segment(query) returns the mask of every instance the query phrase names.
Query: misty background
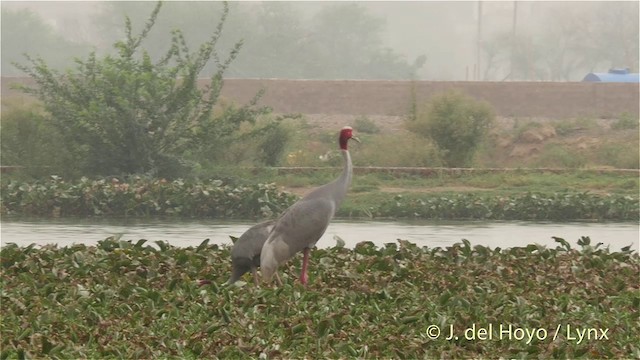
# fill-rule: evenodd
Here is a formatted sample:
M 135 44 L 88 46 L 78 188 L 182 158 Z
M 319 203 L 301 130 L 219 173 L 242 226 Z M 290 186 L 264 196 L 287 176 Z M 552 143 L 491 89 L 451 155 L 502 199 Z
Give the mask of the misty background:
M 634 72 L 638 72 L 639 36 L 639 2 L 436 2 L 306 2 L 230 2 L 231 8 L 218 49 L 222 56 L 239 40 L 245 41 L 240 54 L 224 75 L 230 78 L 349 79 L 388 79 L 516 81 L 580 81 L 589 72 L 605 72 L 610 68 L 629 68 Z M 24 53 L 44 58 L 52 68 L 62 69 L 73 66 L 73 57 L 85 57 L 93 49 L 100 55 L 113 51 L 113 42 L 124 38 L 124 15 L 131 17 L 134 32 L 141 30 L 156 2 L 58 2 L 2 1 L 2 75 L 23 75 L 11 62 L 25 62 Z M 144 46 L 154 58 L 166 52 L 171 42 L 171 30 L 177 28 L 183 31 L 190 47 L 197 47 L 210 36 L 218 22 L 222 6 L 220 2 L 176 2 L 165 2 L 157 22 Z M 214 69 L 212 65 L 203 75 Z

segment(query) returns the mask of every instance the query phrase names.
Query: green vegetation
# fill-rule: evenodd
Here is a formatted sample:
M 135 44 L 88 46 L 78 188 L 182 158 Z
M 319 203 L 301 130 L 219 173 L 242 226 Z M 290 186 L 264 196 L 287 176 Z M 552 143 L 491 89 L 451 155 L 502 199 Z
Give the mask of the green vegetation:
M 388 189 L 409 193 L 486 192 L 509 195 L 530 191 L 535 192 L 591 192 L 599 194 L 637 195 L 640 188 L 640 180 L 636 171 L 616 172 L 584 169 L 548 170 L 529 169 L 495 170 L 478 168 L 454 170 L 443 168 L 428 169 L 423 174 L 416 168 L 414 173 L 381 169 L 377 172 L 368 172 L 366 167 L 356 169 L 352 187 L 367 186 L 384 192 Z M 266 183 L 273 182 L 288 189 L 305 188 L 324 184 L 336 177 L 340 169 L 337 166 L 311 169 L 272 169 L 268 168 L 254 169 L 230 168 L 218 168 L 202 174 L 205 177 L 218 177 L 222 174 L 234 181 L 251 178 L 253 181 Z
M 407 124 L 408 129 L 432 140 L 442 152 L 442 158 L 445 164 L 450 167 L 462 167 L 469 166 L 478 147 L 494 119 L 493 112 L 489 104 L 477 101 L 470 97 L 458 92 L 450 92 L 434 96 L 426 106 L 425 111 L 419 111 L 415 120 L 409 120 Z
M 290 194 L 278 191 L 274 185 L 263 185 L 231 186 L 219 180 L 211 180 L 200 182 L 149 180 L 138 177 L 132 178 L 130 182 L 124 184 L 116 179 L 90 180 L 84 177 L 77 183 L 66 182 L 60 178 L 54 176 L 47 180 L 30 183 L 24 183 L 13 181 L 2 185 L 2 203 L 0 213 L 42 216 L 168 216 L 226 218 L 245 218 L 268 217 L 279 214 L 291 204 L 295 197 Z
M 152 180 L 136 177 L 127 182 L 121 182 L 116 179 L 91 180 L 84 178 L 77 182 L 67 182 L 55 176 L 43 181 L 26 182 L 14 181 L 2 182 L 0 212 L 7 214 L 38 216 L 167 216 L 222 218 L 249 218 L 277 216 L 295 200 L 296 196 L 279 190 L 275 184 L 265 185 L 230 185 L 239 181 L 231 179 L 225 183 L 219 180 L 195 181 L 173 180 Z M 580 220 L 639 220 L 638 195 L 601 195 L 577 191 L 545 192 L 484 193 L 472 192 L 415 193 L 407 192 L 403 194 L 381 193 L 374 184 L 362 183 L 355 188 L 336 215 L 343 217 L 458 219 L 528 220 L 552 220 L 557 221 Z
M 363 140 L 363 143 L 352 146 L 351 150 L 354 163 L 359 166 L 387 166 L 392 167 L 399 166 L 412 167 L 410 166 L 426 167 L 443 166 L 443 161 L 439 150 L 432 142 L 417 135 L 408 133 L 410 134 L 386 134 L 383 136 L 357 135 Z
M 165 165 L 166 174 L 151 172 L 147 174 L 170 179 L 218 177 L 218 168 L 238 166 L 259 168 L 242 175 L 246 178 L 273 173 L 265 166 L 341 166 L 341 158 L 336 150 L 336 129 L 328 130 L 320 123 L 311 123 L 301 115 L 275 116 L 244 111 L 245 107 L 229 104 L 222 99 L 212 114 L 217 126 L 215 141 L 191 139 L 203 145 L 187 149 L 177 159 L 157 162 L 154 167 Z M 590 118 L 548 121 L 541 124 L 533 120 L 518 119 L 513 126 L 503 123 L 494 124 L 489 134 L 477 147 L 471 165 L 477 168 L 548 168 L 576 169 L 576 174 L 594 169 L 639 169 L 640 155 L 638 132 L 633 129 L 613 129 L 616 120 L 600 123 Z M 52 174 L 70 179 L 96 175 L 89 172 L 83 173 L 72 159 L 84 156 L 85 150 L 69 148 L 47 113 L 42 111 L 39 103 L 20 104 L 15 100 L 3 99 L 1 157 L 2 165 L 17 165 L 26 167 L 17 175 L 26 180 Z M 432 140 L 410 131 L 394 129 L 373 133 L 368 121 L 381 129 L 385 124 L 368 120 L 363 125 L 366 132 L 357 132 L 363 143 L 351 145 L 352 158 L 355 166 L 397 167 L 437 167 L 446 166 L 444 153 Z M 121 151 L 99 153 L 109 163 L 120 164 Z M 259 182 L 276 182 L 280 185 L 290 186 L 279 178 L 266 177 Z M 556 188 L 562 185 L 562 179 L 550 180 L 547 185 Z M 423 179 L 427 188 L 434 186 L 428 179 Z M 533 191 L 538 182 L 534 179 L 530 189 L 520 188 Z M 503 182 L 496 182 L 493 187 L 503 187 Z M 240 120 L 255 117 L 256 122 Z M 615 182 L 615 177 L 601 175 Z M 106 175 L 117 176 L 123 175 L 115 172 Z M 297 183 L 304 183 L 306 179 L 297 179 Z M 524 178 L 523 184 L 532 179 Z M 457 179 L 440 179 L 446 181 Z
M 628 113 L 624 113 L 619 116 L 616 122 L 611 127 L 616 130 L 635 129 L 639 128 L 639 123 L 640 121 L 637 116 L 634 116 Z
M 576 117 L 578 118 L 567 119 L 560 121 L 556 121 L 552 124 L 558 134 L 565 136 L 587 131 L 596 131 L 600 129 L 596 119 L 589 117 Z M 523 126 L 526 126 L 526 122 Z
M 267 166 L 275 166 L 279 165 L 287 147 L 291 139 L 291 131 L 287 127 L 280 125 L 273 127 L 264 130 L 266 130 L 259 148 L 258 158 L 259 162 Z
M 354 121 L 354 130 L 359 133 L 376 134 L 380 132 L 379 127 L 371 120 L 365 116 L 358 116 Z
M 546 220 L 559 221 L 582 220 L 639 220 L 638 205 L 638 199 L 630 196 L 601 196 L 584 193 L 567 192 L 563 193 L 532 193 L 528 192 L 520 195 L 505 196 L 466 194 L 408 196 L 397 195 L 392 199 L 386 199 L 376 206 L 366 210 L 374 217 L 402 218 L 443 219 L 482 219 L 505 220 Z M 349 209 L 344 208 L 339 213 L 343 213 Z
M 624 168 L 633 169 L 639 167 L 640 157 L 640 153 L 629 149 L 625 144 L 622 144 L 613 142 L 604 145 L 598 150 L 597 156 L 600 157 L 602 162 L 606 162 L 617 168 Z
M 573 152 L 561 145 L 551 143 L 553 144 L 547 144 L 543 149 L 538 159 L 538 164 L 543 164 L 546 166 L 557 168 L 580 168 L 586 165 L 586 157 L 582 154 Z
M 28 107 L 11 105 L 12 109 L 7 111 L 3 101 L 2 120 L 0 163 L 4 165 L 19 165 L 25 167 L 22 173 L 23 177 L 37 178 L 49 175 L 53 169 L 61 175 L 70 175 L 65 169 L 70 162 L 71 157 L 68 151 L 58 145 L 63 143 L 62 135 L 47 120 L 39 106 L 33 104 Z
M 563 238 L 555 250 L 536 245 L 504 250 L 471 245 L 468 241 L 445 248 L 420 248 L 403 240 L 377 248 L 367 241 L 350 250 L 339 247 L 313 251 L 311 286 L 305 290 L 293 281 L 300 265 L 297 258 L 284 267 L 285 287 L 221 286 L 230 273 L 229 247 L 202 243 L 199 247 L 178 248 L 161 241 L 133 243 L 110 237 L 94 246 L 44 247 L 5 245 L 0 249 L 1 358 L 259 358 L 335 357 L 339 358 L 526 357 L 640 357 L 638 320 L 640 260 L 633 251 L 611 252 L 583 237 L 574 251 Z M 196 52 L 189 51 L 187 38 L 179 29 L 172 32 L 168 50 L 141 49 L 161 11 L 159 3 L 137 36 L 129 19 L 115 53 L 99 57 L 94 51 L 66 72 L 40 58 L 29 57 L 30 64 L 17 66 L 35 79 L 37 87 L 27 91 L 38 96 L 42 104 L 25 104 L 2 111 L 2 165 L 25 165 L 24 172 L 2 176 L 0 214 L 36 216 L 166 216 L 223 218 L 274 218 L 297 198 L 280 189 L 321 185 L 334 178 L 337 168 L 286 175 L 262 165 L 339 166 L 342 159 L 332 156 L 336 144 L 335 131 L 323 131 L 271 115 L 268 108 L 258 106 L 259 93 L 246 105 L 227 104 L 219 97 L 223 76 L 238 57 L 241 42 L 230 43 L 227 54 L 216 50 L 228 12 L 226 3 L 220 18 L 212 32 L 201 31 L 201 23 L 189 21 L 198 33 L 209 36 Z M 368 217 L 517 220 L 638 220 L 638 173 L 492 171 L 470 174 L 438 168 L 428 175 L 356 174 L 352 191 L 337 214 L 342 217 Z M 354 121 L 364 142 L 352 148 L 355 166 L 489 166 L 488 154 L 509 154 L 517 144 L 500 138 L 484 139 L 492 118 L 490 109 L 458 94 L 445 94 L 407 123 L 416 134 L 379 132 L 378 124 L 364 117 Z M 378 73 L 397 78 L 416 73 L 426 59 L 410 64 L 378 46 L 380 23 L 351 3 L 324 8 L 313 20 L 312 37 L 301 43 L 288 32 L 302 24 L 296 14 L 285 16 L 288 4 L 265 3 L 256 9 L 259 36 L 251 37 L 256 54 L 278 54 L 295 60 L 297 55 L 313 58 L 312 70 L 333 68 L 319 77 L 365 77 Z M 582 167 L 599 165 L 638 169 L 637 132 L 637 119 L 624 116 L 611 126 L 617 137 L 615 142 L 533 143 L 527 162 L 514 156 L 516 165 Z M 465 340 L 465 328 L 491 325 L 543 330 L 544 339 Z M 264 59 L 255 70 L 261 74 L 306 74 L 309 69 L 291 66 L 275 57 L 245 56 Z M 557 128 L 561 137 L 603 131 L 595 119 L 585 118 Z M 606 328 L 609 339 L 579 341 L 570 329 Z M 458 340 L 429 339 L 431 325 L 458 328 Z M 212 3 L 197 3 L 188 10 L 210 15 Z M 542 126 L 524 124 L 511 131 L 519 136 Z M 210 70 L 209 87 L 197 88 L 198 76 Z M 141 4 L 113 3 L 111 8 L 137 7 Z M 288 51 L 274 51 L 273 41 L 280 41 Z M 212 286 L 198 287 L 199 278 L 213 281 Z M 334 48 L 318 52 L 317 44 L 329 44 Z M 167 4 L 178 11 L 179 3 Z
M 158 2 L 139 35 L 133 34 L 131 21 L 127 18 L 124 40 L 115 43 L 116 54 L 98 58 L 94 50 L 84 59 L 76 59 L 76 69 L 66 71 L 64 75 L 48 66 L 44 59 L 28 57 L 30 65 L 15 65 L 35 80 L 37 86 L 23 89 L 43 102 L 49 122 L 61 139 L 61 146 L 71 157 L 64 162 L 74 166 L 63 173 L 75 172 L 76 176 L 151 174 L 163 177 L 177 177 L 192 169 L 194 160 L 204 158 L 214 159 L 224 152 L 225 146 L 235 141 L 242 126 L 247 123 L 256 127 L 250 134 L 274 133 L 272 122 L 262 121 L 262 127 L 257 126 L 257 121 L 270 113 L 270 108 L 257 106 L 261 91 L 246 105 L 238 107 L 218 103 L 224 73 L 239 54 L 242 42 L 236 42 L 224 58 L 216 49 L 228 12 L 226 3 L 216 29 L 197 51 L 191 52 L 181 31 L 173 30 L 169 48 L 159 61 L 154 61 L 142 46 L 155 23 L 161 8 Z M 215 61 L 217 67 L 204 90 L 198 87 L 199 74 L 210 61 Z M 28 158 L 18 156 L 10 160 L 25 164 Z M 18 133 L 18 141 L 24 141 L 25 134 Z M 286 138 L 279 135 L 278 140 L 286 142 Z M 267 156 L 266 161 L 273 163 Z
M 591 243 L 589 238 L 579 239 L 575 250 L 562 238 L 555 249 L 534 245 L 500 250 L 471 245 L 467 240 L 447 248 L 422 248 L 403 240 L 377 248 L 370 242 L 359 243 L 353 250 L 343 248 L 317 249 L 312 252 L 309 285 L 305 290 L 296 280 L 301 258 L 296 258 L 281 270 L 285 285 L 277 290 L 268 286 L 256 287 L 243 283 L 228 287 L 221 285 L 230 274 L 230 247 L 202 243 L 199 247 L 178 248 L 163 242 L 128 242 L 110 238 L 94 246 L 76 245 L 60 248 L 54 245 L 19 247 L 9 243 L 0 250 L 3 275 L 0 279 L 2 358 L 156 358 L 160 357 L 197 358 L 304 358 L 462 358 L 475 357 L 544 358 L 636 358 L 640 356 L 638 319 L 640 262 L 638 254 L 625 248 L 617 253 Z M 500 335 L 499 325 L 536 331 L 537 337 Z M 485 328 L 492 324 L 491 340 L 470 339 L 469 327 Z M 603 329 L 580 342 L 576 331 L 590 328 Z M 214 283 L 203 288 L 196 285 L 201 278 Z M 438 334 L 429 326 L 439 326 L 441 336 L 432 340 L 429 335 Z M 457 339 L 446 340 L 453 325 Z

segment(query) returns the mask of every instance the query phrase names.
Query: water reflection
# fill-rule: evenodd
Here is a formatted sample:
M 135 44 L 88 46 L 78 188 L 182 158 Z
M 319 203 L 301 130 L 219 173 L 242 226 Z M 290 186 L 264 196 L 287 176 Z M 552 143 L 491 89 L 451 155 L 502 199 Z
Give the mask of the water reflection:
M 401 239 L 413 242 L 420 246 L 443 247 L 448 246 L 467 238 L 472 244 L 503 248 L 537 243 L 551 247 L 557 246 L 551 236 L 561 237 L 573 244 L 582 236 L 589 236 L 594 244 L 600 242 L 614 250 L 630 245 L 638 250 L 640 229 L 637 223 L 558 223 L 450 221 L 444 222 L 422 221 L 399 222 L 334 220 L 318 243 L 317 247 L 330 247 L 336 244 L 335 236 L 341 237 L 349 248 L 362 241 L 372 241 L 378 246 Z M 39 245 L 54 243 L 65 246 L 76 243 L 94 244 L 110 236 L 121 235 L 123 240 L 165 240 L 176 246 L 196 246 L 209 237 L 210 243 L 231 244 L 229 236 L 239 236 L 255 222 L 249 221 L 190 221 L 135 219 L 75 219 L 43 220 L 9 219 L 3 218 L 0 231 L 2 245 L 12 242 L 24 247 L 34 242 Z

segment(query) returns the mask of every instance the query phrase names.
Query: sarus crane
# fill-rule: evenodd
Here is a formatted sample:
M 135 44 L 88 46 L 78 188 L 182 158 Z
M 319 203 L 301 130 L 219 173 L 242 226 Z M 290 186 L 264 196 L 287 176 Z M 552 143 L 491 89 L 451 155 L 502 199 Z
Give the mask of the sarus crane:
M 334 181 L 313 190 L 291 206 L 279 217 L 263 247 L 260 258 L 260 263 L 263 279 L 270 282 L 279 265 L 285 262 L 299 252 L 303 251 L 303 260 L 300 278 L 301 284 L 306 285 L 308 281 L 307 270 L 310 250 L 325 232 L 336 211 L 345 197 L 352 179 L 352 163 L 348 147 L 348 140 L 353 139 L 359 142 L 359 139 L 353 136 L 353 129 L 348 126 L 341 129 L 339 136 L 339 147 L 344 160 L 344 167 L 340 176 Z
M 235 283 L 246 273 L 251 270 L 255 285 L 259 285 L 257 269 L 260 265 L 260 257 L 262 248 L 274 225 L 277 220 L 267 220 L 253 226 L 244 232 L 235 242 L 231 251 L 232 269 L 231 276 L 225 285 L 231 285 Z M 199 286 L 207 285 L 212 283 L 210 280 L 202 279 L 197 282 Z M 279 285 L 282 285 L 281 279 L 276 275 L 276 279 Z
M 236 241 L 231 251 L 232 267 L 232 275 L 226 284 L 232 284 L 239 280 L 245 273 L 251 271 L 252 273 L 255 285 L 259 285 L 257 269 L 260 265 L 260 257 L 262 248 L 277 220 L 268 220 L 253 226 L 241 235 Z M 277 281 L 281 286 L 281 281 L 278 276 Z

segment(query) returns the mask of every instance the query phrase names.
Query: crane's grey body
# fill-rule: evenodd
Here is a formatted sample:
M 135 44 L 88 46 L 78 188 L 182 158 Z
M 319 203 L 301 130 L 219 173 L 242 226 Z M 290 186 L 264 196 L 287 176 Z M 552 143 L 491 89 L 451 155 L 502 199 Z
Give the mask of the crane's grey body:
M 285 211 L 278 220 L 264 245 L 261 255 L 261 268 L 264 278 L 269 280 L 276 271 L 278 266 L 292 257 L 298 252 L 312 248 L 326 230 L 337 209 L 346 195 L 352 178 L 352 165 L 349 153 L 346 149 L 342 151 L 345 163 L 341 176 L 332 182 L 313 190 Z M 305 270 L 303 264 L 303 275 Z
M 263 246 L 273 228 L 276 220 L 270 220 L 257 224 L 250 228 L 238 238 L 233 247 L 231 252 L 232 266 L 232 274 L 227 284 L 233 284 L 245 274 L 251 270 L 254 274 L 254 280 L 257 281 L 256 268 L 260 266 L 260 257 Z

